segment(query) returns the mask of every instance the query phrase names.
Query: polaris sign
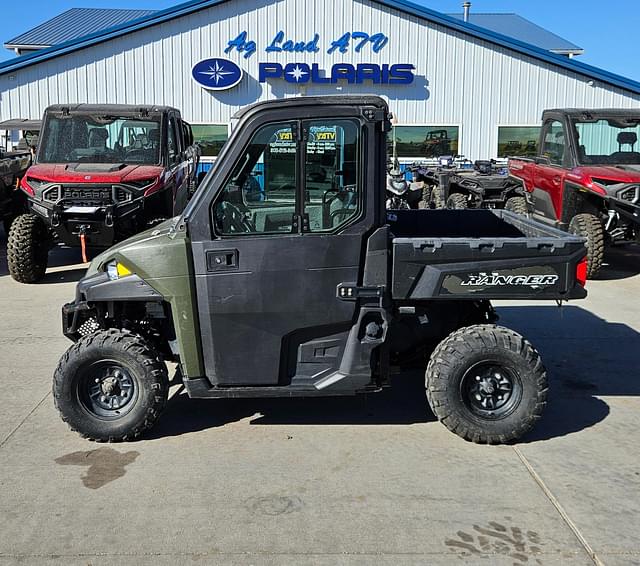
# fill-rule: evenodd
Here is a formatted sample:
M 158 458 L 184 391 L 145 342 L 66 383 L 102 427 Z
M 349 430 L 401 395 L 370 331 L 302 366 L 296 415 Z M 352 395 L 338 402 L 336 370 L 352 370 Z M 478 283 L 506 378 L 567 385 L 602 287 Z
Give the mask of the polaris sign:
M 196 63 L 192 69 L 192 77 L 199 85 L 206 89 L 215 91 L 226 90 L 234 87 L 242 80 L 243 72 L 239 66 L 230 60 L 222 58 L 209 58 Z
M 277 63 L 259 63 L 259 82 L 263 83 L 270 79 L 283 79 L 287 82 L 297 84 L 311 83 L 316 84 L 335 84 L 343 80 L 350 84 L 363 84 L 367 82 L 371 84 L 394 85 L 411 85 L 414 81 L 414 64 L 384 64 L 380 65 L 371 63 L 353 65 L 346 63 L 340 63 L 334 64 L 329 72 L 320 69 L 318 63 L 310 64 L 298 62 L 284 65 Z

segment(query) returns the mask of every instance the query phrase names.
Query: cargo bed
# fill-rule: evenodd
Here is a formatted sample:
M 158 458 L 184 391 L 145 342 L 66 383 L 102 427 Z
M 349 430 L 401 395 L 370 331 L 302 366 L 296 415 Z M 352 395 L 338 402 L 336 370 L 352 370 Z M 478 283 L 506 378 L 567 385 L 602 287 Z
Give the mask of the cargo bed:
M 392 239 L 392 297 L 397 300 L 446 299 L 475 298 L 484 299 L 569 299 L 586 297 L 586 291 L 576 280 L 579 265 L 584 259 L 586 252 L 583 239 L 555 229 L 509 211 L 480 209 L 476 210 L 409 210 L 390 213 L 388 218 Z

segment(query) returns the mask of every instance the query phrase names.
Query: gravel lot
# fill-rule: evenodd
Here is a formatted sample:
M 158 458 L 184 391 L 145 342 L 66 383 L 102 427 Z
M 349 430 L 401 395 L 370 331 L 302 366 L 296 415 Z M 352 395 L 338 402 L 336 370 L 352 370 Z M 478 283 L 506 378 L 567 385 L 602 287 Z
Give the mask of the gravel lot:
M 209 564 L 517 564 L 640 564 L 640 367 L 640 250 L 616 249 L 600 280 L 589 283 L 590 297 L 559 309 L 553 304 L 499 303 L 502 323 L 524 333 L 543 354 L 552 385 L 551 402 L 540 426 L 517 446 L 481 447 L 460 440 L 435 421 L 424 399 L 421 374 L 398 375 L 396 388 L 366 398 L 196 401 L 187 399 L 180 386 L 174 387 L 168 409 L 156 428 L 139 442 L 111 445 L 88 443 L 69 431 L 55 413 L 50 390 L 52 371 L 69 342 L 60 333 L 60 306 L 72 298 L 75 282 L 83 273 L 76 250 L 56 250 L 46 281 L 33 287 L 17 284 L 7 275 L 4 234 L 0 233 L 0 385 L 4 400 L 0 416 L 0 564 L 106 565 Z

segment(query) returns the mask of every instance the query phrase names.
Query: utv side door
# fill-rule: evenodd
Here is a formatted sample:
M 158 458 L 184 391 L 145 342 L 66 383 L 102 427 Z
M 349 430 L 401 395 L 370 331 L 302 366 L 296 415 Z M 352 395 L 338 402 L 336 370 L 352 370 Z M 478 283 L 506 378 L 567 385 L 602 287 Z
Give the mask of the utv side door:
M 375 158 L 365 140 L 374 138 L 374 128 L 343 107 L 341 116 L 324 108 L 312 108 L 313 119 L 289 119 L 290 113 L 282 109 L 267 116 L 259 115 L 242 127 L 210 178 L 189 227 L 193 253 L 199 317 L 206 374 L 213 387 L 254 386 L 309 386 L 338 369 L 355 313 L 355 303 L 337 299 L 337 287 L 340 283 L 360 281 L 360 263 L 366 238 L 374 223 L 373 204 L 363 190 Z
M 569 149 L 567 132 L 565 127 L 561 121 L 556 119 L 549 119 L 543 124 L 541 154 L 548 159 L 548 163 L 539 163 L 535 169 L 533 197 L 535 211 L 547 218 L 556 221 L 561 218 L 564 180 L 567 172 L 566 167 L 569 157 Z

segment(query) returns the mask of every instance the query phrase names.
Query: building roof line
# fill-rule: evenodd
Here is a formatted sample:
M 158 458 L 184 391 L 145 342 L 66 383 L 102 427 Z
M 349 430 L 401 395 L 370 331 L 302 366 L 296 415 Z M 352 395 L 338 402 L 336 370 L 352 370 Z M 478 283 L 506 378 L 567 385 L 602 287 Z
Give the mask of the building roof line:
M 372 0 L 376 3 L 421 18 L 450 29 L 531 57 L 598 81 L 635 93 L 640 95 L 640 82 L 610 72 L 566 57 L 493 31 L 416 4 L 407 0 Z M 190 0 L 181 4 L 72 40 L 0 63 L 0 76 L 45 61 L 146 28 L 226 2 L 231 0 Z

